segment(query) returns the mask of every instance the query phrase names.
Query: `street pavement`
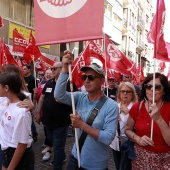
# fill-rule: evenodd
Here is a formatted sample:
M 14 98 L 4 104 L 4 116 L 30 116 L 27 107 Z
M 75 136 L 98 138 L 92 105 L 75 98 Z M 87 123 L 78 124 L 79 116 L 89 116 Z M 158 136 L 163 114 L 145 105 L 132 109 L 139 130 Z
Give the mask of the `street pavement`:
M 44 137 L 43 126 L 41 125 L 36 124 L 38 134 L 38 138 L 37 142 L 34 143 L 33 146 L 35 157 L 35 170 L 52 170 L 52 165 L 50 165 L 51 160 L 52 162 L 52 156 L 51 159 L 48 161 L 44 161 L 42 160 L 42 156 L 43 156 L 41 152 L 43 150 L 42 145 L 44 142 Z M 66 148 L 65 148 L 67 160 L 68 160 L 68 158 L 70 154 L 73 144 L 74 140 L 74 137 L 67 137 L 66 146 Z M 115 167 L 112 154 L 112 153 L 110 148 L 110 153 L 109 166 L 109 170 L 115 170 Z M 66 170 L 67 165 L 67 161 L 63 164 L 63 170 Z

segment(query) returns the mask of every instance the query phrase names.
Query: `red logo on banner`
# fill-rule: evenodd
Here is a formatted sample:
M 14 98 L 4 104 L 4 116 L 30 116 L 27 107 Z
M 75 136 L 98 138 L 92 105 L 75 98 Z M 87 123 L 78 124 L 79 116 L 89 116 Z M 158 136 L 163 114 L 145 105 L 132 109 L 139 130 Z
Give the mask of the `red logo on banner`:
M 109 55 L 111 60 L 114 61 L 118 61 L 122 59 L 121 56 L 120 52 L 117 50 L 115 50 L 115 48 L 113 44 L 109 43 L 107 48 L 107 52 Z
M 37 1 L 39 5 L 43 12 L 50 16 L 54 18 L 63 18 L 68 17 L 72 15 L 82 8 L 87 1 L 88 0 L 81 0 L 77 1 L 73 0 L 58 0 L 54 1 L 48 0 L 41 0 L 39 1 L 39 0 Z

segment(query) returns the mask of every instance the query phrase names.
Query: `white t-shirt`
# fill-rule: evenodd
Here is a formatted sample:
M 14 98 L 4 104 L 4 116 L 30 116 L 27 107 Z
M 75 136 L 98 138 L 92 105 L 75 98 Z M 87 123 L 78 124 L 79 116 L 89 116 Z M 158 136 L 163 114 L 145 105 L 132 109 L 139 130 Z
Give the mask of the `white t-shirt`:
M 120 136 L 126 138 L 126 136 L 124 132 L 126 123 L 127 123 L 127 120 L 129 116 L 129 114 L 124 114 L 122 111 L 119 115 L 120 119 L 119 121 L 120 127 Z M 119 144 L 119 140 L 118 136 L 117 138 L 118 134 L 116 130 L 116 134 L 114 139 L 110 145 L 111 148 L 117 151 L 120 151 Z M 133 105 L 133 102 L 131 102 L 128 106 L 129 107 L 127 107 L 129 111 Z M 120 103 L 118 105 L 120 110 Z
M 7 97 L 0 97 L 0 121 L 3 114 L 7 108 L 9 103 L 9 101 Z
M 20 143 L 27 144 L 27 148 L 30 147 L 31 143 L 32 143 L 31 130 L 31 125 L 32 119 L 31 115 L 29 111 L 26 111 L 26 108 L 20 108 L 17 106 L 18 102 L 16 103 L 9 103 L 9 105 L 6 110 L 2 116 L 0 123 L 0 133 L 1 145 L 1 149 L 4 150 L 8 148 L 9 147 L 17 148 L 19 142 Z

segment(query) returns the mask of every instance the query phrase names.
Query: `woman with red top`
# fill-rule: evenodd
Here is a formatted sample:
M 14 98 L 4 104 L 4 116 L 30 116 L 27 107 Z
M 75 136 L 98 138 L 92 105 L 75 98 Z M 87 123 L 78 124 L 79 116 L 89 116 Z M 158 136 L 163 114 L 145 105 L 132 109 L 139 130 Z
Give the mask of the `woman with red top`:
M 136 155 L 136 159 L 132 161 L 132 170 L 144 170 L 159 169 L 166 170 L 170 169 L 170 87 L 168 83 L 167 77 L 159 73 L 155 73 L 155 100 L 154 105 L 152 100 L 153 98 L 153 74 L 148 75 L 144 81 L 142 85 L 141 95 L 138 103 L 134 104 L 129 112 L 129 117 L 125 129 L 125 133 L 128 137 L 130 139 L 136 143 L 134 147 Z M 151 140 L 151 124 L 152 120 L 154 121 L 153 126 L 153 136 Z M 142 103 L 141 107 L 139 107 L 141 101 Z

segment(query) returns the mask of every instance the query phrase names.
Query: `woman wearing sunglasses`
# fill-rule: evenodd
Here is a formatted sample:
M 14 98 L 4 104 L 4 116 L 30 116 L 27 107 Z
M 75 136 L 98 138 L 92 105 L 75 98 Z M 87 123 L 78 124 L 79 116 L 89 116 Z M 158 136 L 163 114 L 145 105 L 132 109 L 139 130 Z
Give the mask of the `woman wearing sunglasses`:
M 119 108 L 118 128 L 116 135 L 113 141 L 110 146 L 113 150 L 113 154 L 114 160 L 116 167 L 117 170 L 121 169 L 120 168 L 121 156 L 120 146 L 123 142 L 127 140 L 127 136 L 125 135 L 124 130 L 129 114 L 129 111 L 134 103 L 137 101 L 137 97 L 134 86 L 132 83 L 128 82 L 124 82 L 119 85 L 117 96 L 117 100 Z
M 170 87 L 168 83 L 167 77 L 160 73 L 156 73 L 155 76 L 155 97 L 154 95 L 155 100 L 153 104 L 153 74 L 148 75 L 144 81 L 142 85 L 141 95 L 138 103 L 134 104 L 129 112 L 129 117 L 125 129 L 125 133 L 131 140 L 135 142 L 135 146 L 134 147 L 136 155 L 136 159 L 132 161 L 132 170 L 155 169 L 161 169 L 166 170 L 170 169 L 170 102 Z M 153 134 L 151 138 L 151 126 L 153 120 Z M 142 101 L 141 108 L 139 106 Z

